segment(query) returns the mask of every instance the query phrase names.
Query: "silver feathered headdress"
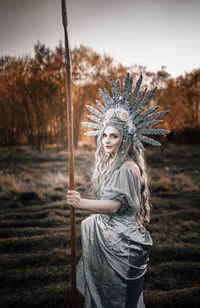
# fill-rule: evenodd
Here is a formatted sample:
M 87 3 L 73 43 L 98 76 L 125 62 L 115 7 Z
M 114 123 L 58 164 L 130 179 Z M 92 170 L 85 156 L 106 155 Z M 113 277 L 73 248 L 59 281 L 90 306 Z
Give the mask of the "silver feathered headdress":
M 95 130 L 84 133 L 85 135 L 92 136 L 98 135 L 103 127 L 113 119 L 115 119 L 115 123 L 118 121 L 124 124 L 122 128 L 124 132 L 127 132 L 132 141 L 141 149 L 145 151 L 144 147 L 141 141 L 148 143 L 154 146 L 160 146 L 161 144 L 157 141 L 143 135 L 162 135 L 170 132 L 168 130 L 157 128 L 147 128 L 155 126 L 164 120 L 155 120 L 158 118 L 167 114 L 170 110 L 165 110 L 152 114 L 155 111 L 159 108 L 159 104 L 141 113 L 146 104 L 150 101 L 156 90 L 156 88 L 150 91 L 146 97 L 145 96 L 147 88 L 139 94 L 140 87 L 142 82 L 142 77 L 141 75 L 137 82 L 132 96 L 130 99 L 133 81 L 133 77 L 129 78 L 129 73 L 127 73 L 125 80 L 124 89 L 122 93 L 119 81 L 117 81 L 117 88 L 112 78 L 111 80 L 111 88 L 113 97 L 111 97 L 106 89 L 104 89 L 104 93 L 100 88 L 99 93 L 104 105 L 97 100 L 96 103 L 99 109 L 98 110 L 91 106 L 87 105 L 86 106 L 93 115 L 87 115 L 95 123 L 87 122 L 82 122 L 81 124 L 87 127 L 95 129 Z

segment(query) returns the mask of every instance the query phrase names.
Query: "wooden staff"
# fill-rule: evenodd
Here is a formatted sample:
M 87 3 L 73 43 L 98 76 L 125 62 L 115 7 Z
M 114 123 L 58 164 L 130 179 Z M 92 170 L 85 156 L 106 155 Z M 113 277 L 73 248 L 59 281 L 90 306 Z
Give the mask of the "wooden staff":
M 68 153 L 69 187 L 70 190 L 74 190 L 74 149 L 73 126 L 73 106 L 71 96 L 71 70 L 70 57 L 68 37 L 67 28 L 68 23 L 67 16 L 66 4 L 65 0 L 61 0 L 62 6 L 62 18 L 65 36 L 65 63 L 66 85 L 66 94 L 67 116 L 67 123 L 68 145 Z M 71 236 L 71 280 L 72 302 L 72 308 L 76 308 L 76 256 L 75 233 L 75 209 L 70 205 L 70 214 Z

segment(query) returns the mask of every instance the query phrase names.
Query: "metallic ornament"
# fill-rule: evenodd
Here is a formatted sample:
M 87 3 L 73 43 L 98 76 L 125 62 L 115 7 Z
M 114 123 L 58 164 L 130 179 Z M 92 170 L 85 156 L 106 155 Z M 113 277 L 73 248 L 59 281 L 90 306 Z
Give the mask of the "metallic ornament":
M 119 118 L 123 121 L 127 121 L 129 118 L 129 114 L 127 110 L 123 109 L 122 109 L 120 113 L 120 114 Z
M 112 96 L 111 98 L 106 88 L 103 92 L 100 88 L 99 93 L 102 100 L 103 104 L 96 99 L 96 103 L 99 110 L 91 106 L 87 105 L 86 106 L 93 115 L 87 115 L 95 123 L 87 122 L 80 123 L 86 127 L 96 129 L 83 134 L 90 136 L 95 136 L 99 135 L 101 130 L 109 120 L 113 120 L 116 124 L 119 122 L 125 123 L 122 128 L 124 132 L 127 132 L 130 138 L 141 150 L 145 151 L 144 147 L 141 141 L 145 142 L 154 146 L 160 146 L 161 144 L 157 141 L 151 138 L 142 135 L 161 135 L 169 133 L 169 131 L 164 129 L 149 128 L 157 125 L 164 121 L 156 119 L 167 114 L 171 110 L 165 110 L 152 114 L 160 107 L 157 105 L 141 113 L 156 91 L 156 87 L 145 96 L 147 89 L 141 92 L 140 93 L 140 88 L 142 81 L 142 75 L 138 80 L 131 98 L 131 90 L 134 79 L 129 77 L 129 73 L 127 73 L 125 80 L 124 88 L 122 93 L 119 81 L 117 81 L 117 87 L 111 78 L 111 86 Z
M 105 114 L 106 119 L 108 119 L 112 118 L 115 112 L 114 109 L 109 109 Z

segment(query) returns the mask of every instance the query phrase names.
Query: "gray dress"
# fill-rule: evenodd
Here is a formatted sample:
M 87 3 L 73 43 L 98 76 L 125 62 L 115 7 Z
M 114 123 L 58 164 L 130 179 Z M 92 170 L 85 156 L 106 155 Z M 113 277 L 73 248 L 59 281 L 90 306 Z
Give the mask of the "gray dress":
M 77 267 L 77 287 L 79 291 L 85 298 L 85 308 L 144 308 L 143 293 L 143 289 L 144 275 L 147 269 L 147 263 L 149 259 L 149 255 L 153 242 L 149 233 L 144 226 L 140 225 L 136 218 L 136 213 L 140 207 L 141 199 L 141 183 L 136 174 L 131 169 L 122 167 L 114 172 L 101 195 L 101 199 L 106 200 L 121 200 L 121 206 L 116 213 L 112 215 L 100 214 L 95 214 L 83 220 L 81 224 L 82 238 L 82 254 Z

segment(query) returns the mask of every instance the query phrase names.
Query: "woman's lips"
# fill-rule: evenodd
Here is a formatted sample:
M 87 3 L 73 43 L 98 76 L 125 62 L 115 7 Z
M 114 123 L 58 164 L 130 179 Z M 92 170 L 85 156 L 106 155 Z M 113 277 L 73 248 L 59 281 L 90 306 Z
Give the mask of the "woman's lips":
M 112 146 L 105 146 L 105 148 L 110 149 L 108 148 L 112 148 Z

